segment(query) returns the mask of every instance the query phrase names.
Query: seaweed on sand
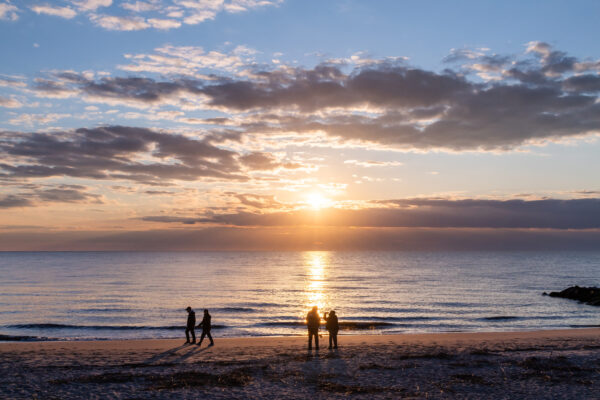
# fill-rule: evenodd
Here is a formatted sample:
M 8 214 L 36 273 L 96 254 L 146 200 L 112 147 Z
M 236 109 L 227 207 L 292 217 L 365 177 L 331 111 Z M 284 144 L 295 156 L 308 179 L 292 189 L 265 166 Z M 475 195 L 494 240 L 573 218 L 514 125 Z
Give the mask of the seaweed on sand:
M 455 358 L 455 356 L 442 351 L 434 353 L 427 353 L 405 354 L 399 355 L 394 357 L 394 359 L 398 360 L 421 359 L 432 359 L 447 360 Z
M 191 371 L 179 372 L 173 374 L 152 376 L 148 380 L 152 383 L 148 388 L 153 390 L 185 388 L 189 387 L 204 386 L 238 387 L 247 385 L 254 379 L 247 368 L 241 368 L 220 374 L 215 374 Z
M 86 383 L 99 384 L 125 383 L 137 380 L 142 380 L 150 385 L 146 389 L 153 390 L 186 388 L 184 387 L 206 386 L 237 387 L 246 385 L 251 382 L 253 378 L 251 372 L 248 368 L 240 368 L 219 374 L 215 374 L 196 371 L 189 371 L 177 372 L 170 374 L 136 374 L 121 372 L 114 372 L 82 376 L 66 379 L 56 379 L 49 382 L 53 384 Z
M 349 385 L 342 384 L 328 381 L 320 381 L 318 384 L 318 389 L 322 391 L 332 392 L 343 393 L 347 395 L 356 394 L 370 394 L 388 392 L 402 392 L 405 390 L 391 387 L 371 386 Z
M 87 375 L 71 378 L 61 379 L 57 379 L 49 381 L 49 383 L 54 384 L 84 383 L 97 383 L 101 384 L 118 383 L 124 383 L 132 381 L 136 379 L 143 378 L 147 375 L 139 374 L 126 373 L 118 372 L 114 373 L 105 373 L 99 374 Z
M 456 375 L 452 375 L 452 378 L 456 379 L 462 382 L 471 383 L 469 384 L 485 385 L 489 385 L 489 384 L 483 377 L 473 374 L 454 374 Z

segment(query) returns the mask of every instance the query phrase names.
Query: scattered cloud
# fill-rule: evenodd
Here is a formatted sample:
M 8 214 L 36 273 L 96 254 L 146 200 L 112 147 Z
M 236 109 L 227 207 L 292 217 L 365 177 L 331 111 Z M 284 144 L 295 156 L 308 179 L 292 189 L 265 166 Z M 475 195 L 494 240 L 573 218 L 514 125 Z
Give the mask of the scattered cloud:
M 31 201 L 26 198 L 14 195 L 7 195 L 9 196 L 0 197 L 0 209 L 7 208 L 28 207 L 32 205 Z
M 131 16 L 123 17 L 119 16 L 103 15 L 92 15 L 91 20 L 97 25 L 103 28 L 108 30 L 127 31 L 131 31 L 142 30 L 147 28 L 151 26 L 144 18 Z
M 61 119 L 71 117 L 71 114 L 55 113 L 33 114 L 25 113 L 9 119 L 8 123 L 12 125 L 32 127 L 33 126 L 42 124 L 43 125 L 60 120 Z
M 0 96 L 0 107 L 13 108 L 19 108 L 23 106 L 23 104 L 18 100 L 13 97 L 9 98 L 7 98 Z
M 198 75 L 205 70 L 222 71 L 232 72 L 248 65 L 253 62 L 253 57 L 254 51 L 241 46 L 235 48 L 228 52 L 218 51 L 205 51 L 202 47 L 188 46 L 179 46 L 167 45 L 155 49 L 155 52 L 150 54 L 128 54 L 124 56 L 132 62 L 130 64 L 117 66 L 119 69 L 130 72 L 142 73 L 155 73 L 163 75 Z
M 127 180 L 145 183 L 156 183 L 174 180 L 192 181 L 207 178 L 223 180 L 246 180 L 247 178 L 240 170 L 240 166 L 235 152 L 217 147 L 205 139 L 195 139 L 150 129 L 119 126 L 111 126 L 80 130 L 50 133 L 0 132 L 0 153 L 4 160 L 0 165 L 0 179 L 12 179 L 57 177 L 64 176 L 97 179 Z
M 259 69 L 240 54 L 251 53 L 242 48 L 230 53 L 206 52 L 202 49 L 167 46 L 157 49 L 156 54 L 129 56 L 133 63 L 120 67 L 130 72 L 162 74 L 161 80 L 146 76 L 111 77 L 107 76 L 96 78 L 72 72 L 56 72 L 38 79 L 34 88 L 40 96 L 83 95 L 89 101 L 123 104 L 134 107 L 150 107 L 177 105 L 183 109 L 216 110 L 236 117 L 235 129 L 246 134 L 275 135 L 296 134 L 313 136 L 323 134 L 342 142 L 370 143 L 385 147 L 410 150 L 495 151 L 511 150 L 522 146 L 598 134 L 600 130 L 600 77 L 581 70 L 578 60 L 541 42 L 530 44 L 527 62 L 509 62 L 506 56 L 473 54 L 465 56 L 476 70 L 494 72 L 502 79 L 485 81 L 475 80 L 457 70 L 431 71 L 398 63 L 385 62 L 347 68 L 339 65 L 321 64 L 313 68 L 281 66 Z M 222 75 L 203 76 L 199 73 L 204 67 L 220 70 Z M 180 74 L 185 70 L 198 74 L 186 78 Z M 223 71 L 246 71 L 246 74 L 228 74 Z M 494 69 L 483 69 L 484 63 Z M 198 119 L 186 119 L 191 124 Z
M 95 11 L 99 8 L 112 6 L 112 0 L 78 0 L 76 1 L 72 1 L 72 4 L 80 10 L 83 11 Z
M 31 6 L 31 10 L 38 14 L 44 14 L 48 15 L 55 16 L 67 19 L 71 19 L 78 15 L 76 11 L 69 7 L 65 7 L 53 6 L 47 4 L 45 5 L 37 5 Z
M 152 27 L 160 30 L 167 30 L 177 28 L 181 26 L 181 22 L 171 19 L 165 19 L 151 18 L 146 21 L 152 26 Z
M 79 203 L 102 204 L 102 196 L 88 192 L 89 188 L 79 185 L 70 185 L 60 184 L 52 187 L 48 185 L 30 185 L 16 194 L 10 194 L 0 199 L 0 209 L 7 208 L 11 208 L 34 207 L 47 205 L 50 203 Z
M 167 0 L 125 1 L 119 4 L 122 13 L 115 14 L 111 13 L 113 0 L 70 0 L 71 6 L 57 6 L 49 4 L 37 4 L 30 7 L 34 13 L 61 17 L 68 19 L 74 18 L 79 12 L 88 17 L 94 24 L 107 30 L 128 31 L 134 31 L 152 28 L 160 30 L 176 29 L 182 26 L 182 24 L 193 25 L 216 18 L 219 13 L 238 13 L 280 4 L 284 0 Z M 10 3 L 0 3 L 0 19 L 14 20 L 18 19 L 18 8 Z M 96 13 L 101 9 L 103 14 Z
M 0 3 L 0 20 L 7 20 L 14 21 L 18 20 L 19 16 L 18 15 L 19 9 L 15 6 L 9 3 L 8 3 L 2 2 L 4 3 Z

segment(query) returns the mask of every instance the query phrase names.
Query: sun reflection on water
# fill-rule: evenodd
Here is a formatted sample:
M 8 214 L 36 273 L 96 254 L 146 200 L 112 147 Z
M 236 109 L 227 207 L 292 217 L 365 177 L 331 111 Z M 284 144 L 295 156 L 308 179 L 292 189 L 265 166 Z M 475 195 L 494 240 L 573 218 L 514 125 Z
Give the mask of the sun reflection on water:
M 329 253 L 322 251 L 315 251 L 313 252 L 306 252 L 304 255 L 306 271 L 305 296 L 305 305 L 307 309 L 311 308 L 316 305 L 321 311 L 327 303 L 327 282 L 329 262 Z

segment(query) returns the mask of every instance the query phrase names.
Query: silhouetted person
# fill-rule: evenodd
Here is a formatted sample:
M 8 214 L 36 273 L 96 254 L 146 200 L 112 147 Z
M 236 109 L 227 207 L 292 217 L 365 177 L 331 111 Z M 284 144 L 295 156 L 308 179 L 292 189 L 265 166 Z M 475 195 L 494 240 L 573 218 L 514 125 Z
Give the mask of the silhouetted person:
M 308 349 L 311 350 L 312 348 L 312 341 L 313 335 L 315 342 L 315 347 L 318 351 L 319 347 L 319 339 L 318 334 L 320 323 L 320 317 L 318 313 L 318 307 L 314 306 L 311 311 L 309 311 L 306 318 L 308 331 Z
M 200 346 L 205 336 L 207 336 L 210 340 L 210 346 L 214 346 L 214 342 L 213 339 L 211 335 L 211 316 L 206 308 L 205 310 L 204 308 L 204 314 L 203 319 L 201 322 L 198 326 L 198 327 L 202 327 L 202 332 L 199 343 L 197 344 Z
M 186 310 L 188 313 L 187 323 L 185 332 L 186 336 L 186 344 L 189 343 L 196 343 L 195 330 L 196 319 L 195 314 L 191 307 L 187 306 Z M 190 342 L 190 336 L 189 338 L 190 332 L 192 337 L 192 342 Z
M 339 329 L 338 319 L 335 311 L 331 311 L 328 316 L 328 312 L 324 313 L 324 318 L 326 322 L 326 328 L 329 333 L 329 349 L 332 349 L 332 343 L 334 349 L 337 349 L 337 336 Z

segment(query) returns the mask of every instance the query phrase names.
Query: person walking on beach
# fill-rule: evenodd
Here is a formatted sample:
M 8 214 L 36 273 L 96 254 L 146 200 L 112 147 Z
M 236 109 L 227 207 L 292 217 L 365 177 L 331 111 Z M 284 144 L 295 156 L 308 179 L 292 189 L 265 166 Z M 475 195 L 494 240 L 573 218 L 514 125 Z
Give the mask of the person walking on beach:
M 309 311 L 306 318 L 308 331 L 308 349 L 311 350 L 312 348 L 312 339 L 314 335 L 315 347 L 317 351 L 319 348 L 319 339 L 318 334 L 320 323 L 320 317 L 318 313 L 318 307 L 314 306 L 311 311 Z
M 339 329 L 338 319 L 336 313 L 332 310 L 329 314 L 329 316 L 327 312 L 324 313 L 324 318 L 326 322 L 326 328 L 329 333 L 329 349 L 332 349 L 332 343 L 334 349 L 338 349 L 337 340 L 337 336 Z
M 195 327 L 196 321 L 195 313 L 189 305 L 186 309 L 188 313 L 187 324 L 185 332 L 186 336 L 186 344 L 193 343 L 191 344 L 196 343 L 195 331 Z M 192 337 L 192 341 L 190 343 L 190 332 Z
M 211 334 L 211 315 L 210 315 L 208 310 L 204 308 L 204 314 L 203 319 L 199 325 L 198 326 L 198 327 L 202 327 L 202 332 L 198 346 L 200 346 L 205 336 L 207 336 L 210 340 L 210 345 L 208 346 L 214 346 L 214 342 L 212 337 Z

